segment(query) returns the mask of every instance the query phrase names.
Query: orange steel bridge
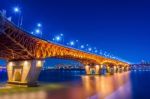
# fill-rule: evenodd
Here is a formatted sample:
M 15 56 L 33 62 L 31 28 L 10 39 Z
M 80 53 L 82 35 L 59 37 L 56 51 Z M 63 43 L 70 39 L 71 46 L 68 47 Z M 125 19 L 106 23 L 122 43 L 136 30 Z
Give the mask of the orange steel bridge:
M 128 67 L 129 65 L 128 63 L 113 59 L 108 58 L 94 54 L 89 53 L 79 50 L 56 44 L 52 42 L 49 42 L 45 40 L 38 38 L 30 34 L 23 30 L 24 29 L 19 28 L 11 22 L 7 20 L 4 16 L 0 15 L 0 59 L 4 59 L 8 61 L 8 65 L 7 66 L 9 72 L 10 70 L 10 74 L 8 74 L 9 77 L 8 82 L 19 82 L 23 81 L 22 83 L 28 83 L 27 77 L 24 78 L 24 81 L 22 80 L 23 78 L 17 78 L 17 80 L 16 80 L 14 72 L 15 72 L 19 73 L 17 74 L 18 76 L 20 72 L 22 75 L 24 67 L 24 66 L 22 62 L 25 62 L 26 60 L 26 64 L 30 64 L 31 65 L 30 68 L 33 66 L 34 68 L 33 63 L 35 63 L 31 60 L 35 60 L 36 62 L 35 61 L 36 67 L 39 63 L 40 64 L 39 67 L 43 66 L 42 65 L 42 61 L 43 59 L 48 58 L 54 57 L 55 58 L 59 58 L 66 59 L 75 60 L 80 62 L 86 66 L 89 66 L 88 69 L 91 67 L 96 66 L 100 66 L 99 69 L 101 66 L 102 65 L 106 65 L 110 67 L 116 66 L 123 67 Z M 40 62 L 39 62 L 36 60 L 41 60 Z M 14 65 L 15 69 L 11 67 L 13 67 Z M 89 71 L 87 70 L 87 75 Z M 28 72 L 30 72 L 30 69 L 29 70 Z

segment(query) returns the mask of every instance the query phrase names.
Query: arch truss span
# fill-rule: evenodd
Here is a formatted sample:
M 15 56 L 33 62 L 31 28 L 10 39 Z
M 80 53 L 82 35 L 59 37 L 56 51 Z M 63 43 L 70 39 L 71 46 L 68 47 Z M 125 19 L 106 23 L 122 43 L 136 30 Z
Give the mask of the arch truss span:
M 110 61 L 114 63 L 118 63 L 126 65 L 128 65 L 129 64 L 118 60 L 107 58 L 94 54 L 89 53 L 79 50 L 64 46 L 51 42 L 49 42 L 47 41 L 34 36 L 18 27 L 11 22 L 6 19 L 1 13 L 0 16 L 0 59 L 4 59 L 9 61 L 7 67 L 9 71 L 9 78 L 8 82 L 16 82 L 15 79 L 17 79 L 17 83 L 20 83 L 18 82 L 19 80 L 21 84 L 24 83 L 28 83 L 32 82 L 30 79 L 30 72 L 33 72 L 33 75 L 37 75 L 39 71 L 40 70 L 36 68 L 35 61 L 39 59 L 44 59 L 50 57 L 60 58 L 65 59 L 76 60 L 85 64 L 92 64 L 89 66 L 94 68 L 89 70 L 95 73 L 95 74 L 99 74 L 100 66 L 101 68 L 100 63 L 101 65 L 103 61 Z M 19 75 L 25 74 L 24 69 L 28 70 L 26 77 L 20 78 L 19 79 L 20 76 Z M 30 64 L 28 69 L 26 68 L 27 66 L 21 64 L 29 60 L 30 60 L 28 63 Z M 17 65 L 14 66 L 8 65 L 12 62 Z M 18 75 L 17 78 L 14 75 L 15 72 L 15 75 Z M 33 77 L 36 79 L 37 77 L 38 76 Z M 31 69 L 35 68 L 34 69 L 34 70 Z M 96 69 L 96 70 L 94 69 L 95 67 Z M 35 72 L 36 70 L 37 72 L 37 73 Z M 87 73 L 89 73 L 88 70 Z M 21 59 L 21 63 L 20 61 Z

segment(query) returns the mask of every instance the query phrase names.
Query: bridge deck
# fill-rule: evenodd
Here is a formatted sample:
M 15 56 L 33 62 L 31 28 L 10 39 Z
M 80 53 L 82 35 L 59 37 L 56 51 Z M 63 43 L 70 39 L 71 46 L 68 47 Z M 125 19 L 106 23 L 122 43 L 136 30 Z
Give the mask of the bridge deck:
M 117 60 L 108 58 L 94 54 L 89 53 L 79 50 L 67 47 L 51 42 L 46 41 L 42 39 L 36 37 L 19 28 L 5 18 L 1 15 L 0 16 L 0 58 L 8 60 L 15 60 L 34 59 L 43 59 L 48 57 L 52 57 L 68 59 L 75 60 L 79 61 L 83 63 L 93 63 L 98 64 L 108 61 L 106 62 L 111 62 L 117 64 L 123 64 L 128 65 L 127 63 Z

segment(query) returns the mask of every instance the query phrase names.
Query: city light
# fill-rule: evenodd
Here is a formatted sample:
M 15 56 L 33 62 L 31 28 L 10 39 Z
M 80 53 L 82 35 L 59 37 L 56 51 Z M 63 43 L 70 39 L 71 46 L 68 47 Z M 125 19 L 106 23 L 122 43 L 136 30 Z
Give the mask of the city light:
M 88 48 L 88 51 L 92 51 L 92 48 Z
M 70 45 L 73 46 L 74 44 L 73 40 L 72 42 L 71 40 Z
M 42 24 L 40 23 L 37 24 L 38 27 L 42 27 Z
M 34 32 L 31 32 L 31 34 L 34 34 Z
M 57 36 L 56 39 L 56 41 L 60 41 L 61 40 L 60 36 Z
M 76 44 L 77 48 L 81 49 L 79 48 L 83 49 L 86 47 L 88 47 L 90 48 L 85 49 L 85 50 L 89 51 L 93 53 L 98 53 L 96 54 L 102 55 L 102 54 L 106 57 L 115 58 L 113 57 L 109 54 L 105 53 L 107 52 L 102 53 L 102 51 L 99 52 L 96 47 L 91 47 L 88 45 L 90 44 L 83 45 L 79 45 L 79 40 L 75 40 L 73 41 L 69 41 L 71 42 L 67 43 L 67 45 L 74 46 L 76 42 Z M 60 34 L 53 38 L 52 40 L 55 41 L 60 41 L 64 42 L 63 38 L 64 34 L 62 33 L 60 33 Z M 37 33 L 35 34 L 41 34 L 42 33 L 41 30 L 42 25 L 39 21 L 39 23 L 37 23 L 37 28 L 39 28 L 34 31 L 36 32 L 31 32 L 31 34 Z M 18 7 L 14 7 L 14 12 L 20 12 L 20 8 Z M 93 48 L 93 52 L 92 50 Z
M 61 36 L 63 36 L 62 32 L 60 35 Z
M 20 12 L 20 11 L 19 7 L 14 7 L 14 12 Z
M 95 50 L 95 54 L 96 53 L 99 51 Z
M 102 55 L 102 50 L 100 50 L 99 54 Z
M 39 31 L 41 30 L 37 29 L 34 31 L 38 34 L 41 32 Z
M 82 50 L 84 47 L 84 45 L 81 45 Z
M 60 43 L 64 42 L 63 37 L 64 35 L 62 33 L 56 36 L 51 40 L 55 41 L 63 41 Z

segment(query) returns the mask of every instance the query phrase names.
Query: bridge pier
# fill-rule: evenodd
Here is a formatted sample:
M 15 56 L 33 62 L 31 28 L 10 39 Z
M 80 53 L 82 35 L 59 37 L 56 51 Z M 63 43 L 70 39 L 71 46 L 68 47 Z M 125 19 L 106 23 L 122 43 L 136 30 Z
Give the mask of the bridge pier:
M 86 64 L 85 69 L 87 75 L 93 74 L 97 74 L 95 75 L 100 74 L 100 66 L 99 65 L 91 66 L 87 65 Z
M 116 73 L 116 67 L 114 66 L 112 67 L 110 67 L 110 74 L 112 74 Z
M 31 86 L 36 86 L 37 84 L 37 80 L 40 73 L 41 69 L 43 65 L 43 61 L 41 60 L 22 60 L 20 61 L 9 61 L 7 65 L 8 82 L 8 84 L 22 85 Z
M 125 67 L 124 68 L 125 71 L 129 71 L 129 67 L 127 66 Z
M 119 73 L 122 73 L 124 71 L 124 67 L 119 67 Z
M 107 66 L 106 69 L 106 73 L 108 74 L 112 74 L 116 73 L 116 69 L 113 65 L 113 67 Z

